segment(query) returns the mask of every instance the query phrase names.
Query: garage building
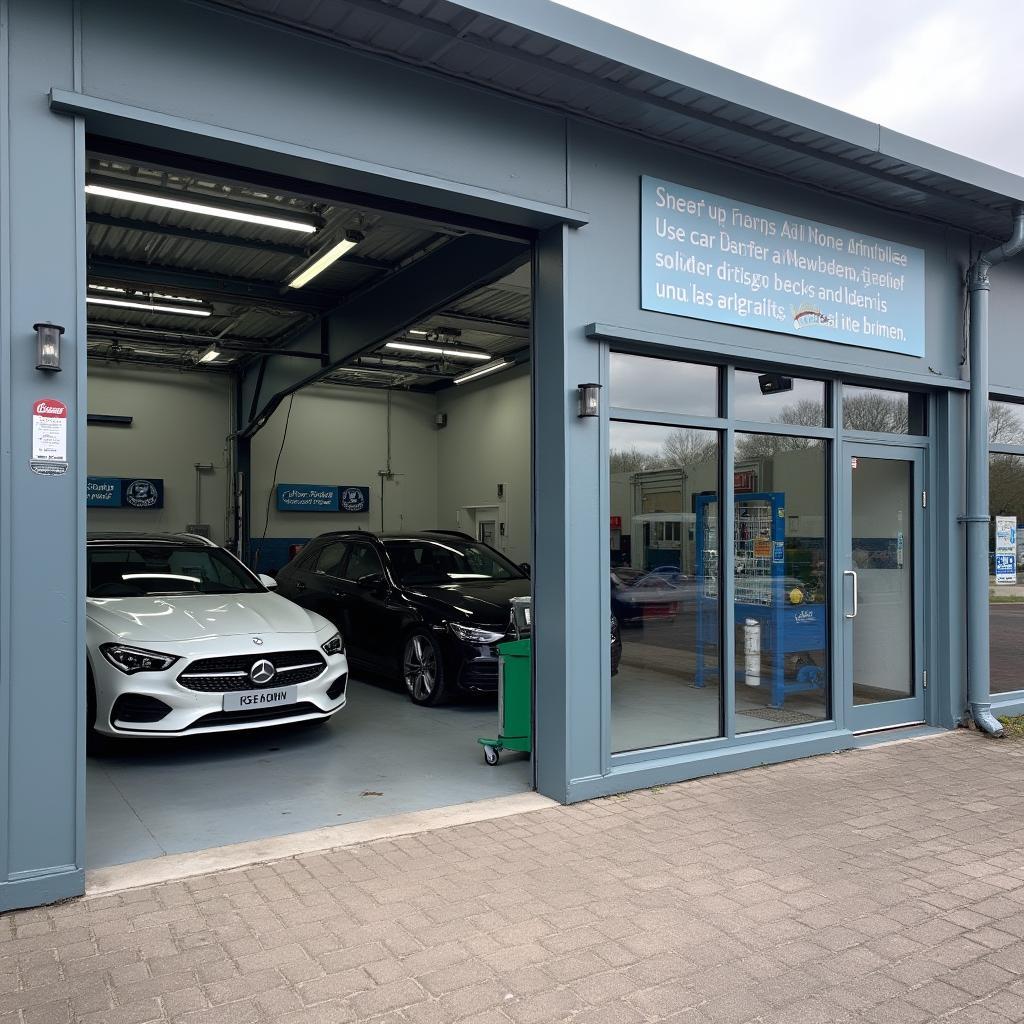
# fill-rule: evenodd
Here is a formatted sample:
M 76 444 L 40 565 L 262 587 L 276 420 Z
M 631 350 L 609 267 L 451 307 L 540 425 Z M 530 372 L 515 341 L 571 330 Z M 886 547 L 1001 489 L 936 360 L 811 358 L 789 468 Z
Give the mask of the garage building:
M 326 0 L 321 4 L 139 0 L 0 0 L 0 160 L 0 430 L 0 910 L 80 895 L 89 869 L 532 789 L 565 802 L 852 747 L 897 729 L 999 728 L 992 713 L 1024 708 L 1014 649 L 1021 622 L 1016 524 L 1024 511 L 1024 368 L 1014 332 L 1023 305 L 1024 180 L 734 74 L 546 2 Z M 387 666 L 401 661 L 393 640 L 375 642 L 385 668 L 351 672 L 347 705 L 321 729 L 276 728 L 126 742 L 94 756 L 86 648 L 87 534 L 128 532 L 221 544 L 291 596 L 305 545 L 328 532 L 355 546 L 415 533 L 486 545 L 520 573 L 532 600 L 533 752 L 485 765 L 476 739 L 494 727 L 495 700 L 469 693 L 443 707 L 416 707 Z M 367 631 L 353 615 L 345 642 L 356 647 Z

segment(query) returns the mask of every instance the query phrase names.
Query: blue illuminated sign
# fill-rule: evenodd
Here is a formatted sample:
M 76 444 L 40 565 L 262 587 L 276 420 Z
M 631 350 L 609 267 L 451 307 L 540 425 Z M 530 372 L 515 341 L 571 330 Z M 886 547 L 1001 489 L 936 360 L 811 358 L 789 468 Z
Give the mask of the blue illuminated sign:
M 87 477 L 87 508 L 115 508 L 160 509 L 164 508 L 164 481 L 160 478 L 143 478 L 135 477 L 121 478 L 91 476 Z
M 747 204 L 645 175 L 641 183 L 641 304 L 644 309 L 921 357 L 924 353 L 924 252 L 917 248 Z
M 278 511 L 314 512 L 337 512 L 356 513 L 367 512 L 369 507 L 370 488 L 365 486 L 302 484 L 278 484 L 276 491 Z
M 87 480 L 87 507 L 121 507 L 122 501 L 122 482 L 120 478 L 89 476 Z

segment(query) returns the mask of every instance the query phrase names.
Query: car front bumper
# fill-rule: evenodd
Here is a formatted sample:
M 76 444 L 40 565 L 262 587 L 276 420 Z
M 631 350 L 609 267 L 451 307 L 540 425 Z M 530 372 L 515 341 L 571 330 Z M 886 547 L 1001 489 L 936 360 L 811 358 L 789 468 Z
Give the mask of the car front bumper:
M 348 665 L 345 654 L 325 656 L 326 666 L 314 679 L 294 684 L 281 683 L 267 687 L 268 691 L 288 687 L 295 690 L 295 701 L 291 703 L 225 711 L 225 698 L 231 691 L 205 692 L 184 687 L 177 678 L 188 669 L 188 661 L 180 661 L 163 672 L 143 672 L 127 675 L 108 663 L 100 652 L 90 652 L 96 703 L 95 730 L 106 735 L 129 737 L 168 737 L 258 728 L 330 717 L 345 707 L 347 700 Z M 137 708 L 150 705 L 154 700 L 169 708 L 156 720 L 142 721 Z

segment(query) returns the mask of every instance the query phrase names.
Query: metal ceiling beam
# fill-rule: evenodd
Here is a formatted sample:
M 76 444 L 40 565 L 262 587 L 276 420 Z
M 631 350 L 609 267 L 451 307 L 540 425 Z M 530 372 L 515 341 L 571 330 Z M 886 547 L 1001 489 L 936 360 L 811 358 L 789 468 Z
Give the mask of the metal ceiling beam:
M 325 181 L 308 181 L 253 166 L 240 167 L 233 164 L 200 158 L 186 153 L 112 139 L 101 135 L 88 135 L 86 143 L 90 155 L 112 157 L 157 170 L 193 173 L 235 184 L 268 188 L 294 197 L 348 206 L 384 215 L 389 224 L 413 229 L 456 234 L 464 230 L 502 238 L 527 240 L 533 236 L 530 231 L 479 217 L 438 209 L 402 199 L 388 198 L 335 185 Z
M 87 210 L 86 217 L 87 224 L 158 234 L 201 242 L 208 242 L 241 248 L 252 249 L 297 258 L 306 258 L 310 251 L 304 246 L 233 236 L 175 225 L 162 224 L 135 218 L 123 217 Z
M 529 249 L 519 242 L 478 235 L 467 235 L 455 239 L 338 305 L 325 319 L 329 328 L 326 333 L 328 368 L 308 375 L 293 362 L 270 355 L 260 361 L 264 369 L 248 366 L 242 388 L 243 408 L 250 410 L 249 422 L 241 432 L 249 437 L 261 427 L 285 397 L 323 377 L 355 357 L 372 352 L 380 344 L 458 300 L 461 296 L 499 280 L 529 257 Z M 295 330 L 286 344 L 308 350 L 320 334 L 318 326 L 312 325 Z
M 527 339 L 530 335 L 530 326 L 527 322 L 503 320 L 471 315 L 450 310 L 443 310 L 432 318 L 437 321 L 438 330 L 444 326 L 505 336 Z
M 162 224 L 134 218 L 120 217 L 88 210 L 86 216 L 87 223 L 92 224 L 211 243 L 304 259 L 309 258 L 316 248 L 228 235 L 175 225 Z M 375 270 L 390 270 L 395 265 L 390 262 L 363 256 L 350 252 L 343 257 L 348 264 Z
M 271 306 L 303 312 L 321 312 L 337 304 L 341 296 L 336 293 L 307 289 L 286 290 L 284 285 L 271 282 L 232 277 L 218 274 L 150 264 L 138 264 L 125 261 L 93 258 L 88 261 L 88 278 L 102 281 L 132 284 L 144 288 L 157 288 L 168 293 L 177 290 L 212 300 L 241 305 Z

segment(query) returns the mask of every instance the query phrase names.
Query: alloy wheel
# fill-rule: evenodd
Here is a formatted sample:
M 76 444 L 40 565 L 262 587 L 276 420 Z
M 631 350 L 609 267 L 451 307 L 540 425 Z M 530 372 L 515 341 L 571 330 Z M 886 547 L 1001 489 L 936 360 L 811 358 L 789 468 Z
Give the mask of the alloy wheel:
M 437 665 L 435 652 L 429 640 L 421 635 L 415 635 L 407 642 L 404 661 L 404 680 L 409 693 L 418 701 L 428 701 L 435 689 L 437 678 Z

